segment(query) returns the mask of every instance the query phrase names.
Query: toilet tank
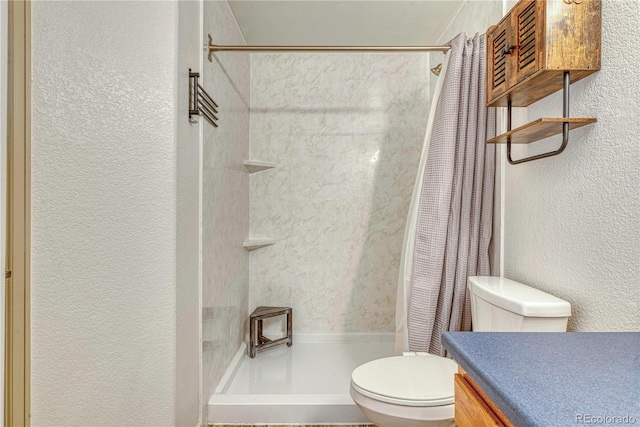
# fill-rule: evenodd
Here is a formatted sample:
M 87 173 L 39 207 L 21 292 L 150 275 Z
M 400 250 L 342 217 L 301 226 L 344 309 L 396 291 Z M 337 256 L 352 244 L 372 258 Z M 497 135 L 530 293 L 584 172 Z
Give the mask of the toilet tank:
M 567 322 L 571 314 L 571 308 L 570 303 L 554 296 L 507 278 L 487 276 L 473 276 L 468 278 L 468 288 L 471 294 L 472 326 L 474 331 L 483 332 L 566 332 Z

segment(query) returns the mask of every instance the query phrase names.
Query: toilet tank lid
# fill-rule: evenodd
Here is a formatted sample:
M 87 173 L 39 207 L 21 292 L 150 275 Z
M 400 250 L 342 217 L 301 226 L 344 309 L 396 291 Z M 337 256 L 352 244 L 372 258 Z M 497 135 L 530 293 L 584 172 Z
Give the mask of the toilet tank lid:
M 515 281 L 503 277 L 483 276 L 472 276 L 468 278 L 468 287 L 471 293 L 486 301 L 511 312 L 524 316 L 535 317 L 569 317 L 571 314 L 571 308 L 570 303 L 547 293 Z

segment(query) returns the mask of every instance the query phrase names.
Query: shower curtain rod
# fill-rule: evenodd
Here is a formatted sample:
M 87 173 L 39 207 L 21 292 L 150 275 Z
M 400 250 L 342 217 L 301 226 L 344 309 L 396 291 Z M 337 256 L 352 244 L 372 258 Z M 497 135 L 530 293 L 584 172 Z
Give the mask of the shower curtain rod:
M 208 45 L 204 47 L 208 52 L 209 61 L 212 61 L 212 56 L 214 52 L 223 51 L 265 52 L 406 52 L 440 52 L 447 53 L 452 47 L 448 45 L 422 46 L 257 46 L 235 45 L 215 45 L 212 41 L 211 35 L 208 35 Z

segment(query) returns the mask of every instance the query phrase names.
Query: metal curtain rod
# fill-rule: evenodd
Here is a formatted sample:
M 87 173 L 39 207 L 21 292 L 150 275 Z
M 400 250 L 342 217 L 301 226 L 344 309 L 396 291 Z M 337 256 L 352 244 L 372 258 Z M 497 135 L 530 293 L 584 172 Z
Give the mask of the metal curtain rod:
M 212 41 L 211 35 L 208 35 L 208 44 L 205 48 L 208 52 L 209 61 L 212 61 L 212 56 L 214 52 L 223 51 L 265 52 L 440 52 L 447 53 L 452 47 L 448 45 L 432 46 L 257 46 L 235 45 L 215 45 Z

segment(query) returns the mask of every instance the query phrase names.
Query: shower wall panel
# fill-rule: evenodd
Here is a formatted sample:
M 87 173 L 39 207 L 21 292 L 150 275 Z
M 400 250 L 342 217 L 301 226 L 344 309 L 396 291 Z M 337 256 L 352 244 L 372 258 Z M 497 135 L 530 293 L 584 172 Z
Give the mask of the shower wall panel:
M 256 238 L 274 238 L 277 244 L 250 252 L 250 310 L 260 305 L 291 306 L 294 310 L 294 332 L 390 332 L 394 330 L 395 302 L 399 264 L 405 224 L 423 142 L 428 112 L 428 54 L 316 54 L 251 54 L 251 158 L 276 163 L 276 168 L 251 175 L 251 235 Z
M 242 245 L 249 231 L 249 179 L 242 163 L 249 155 L 249 84 L 250 62 L 248 53 L 216 53 L 213 62 L 204 59 L 202 85 L 219 105 L 219 127 L 215 128 L 205 121 L 203 127 L 202 237 L 203 377 L 203 421 L 206 414 L 205 409 L 209 398 L 244 338 L 247 318 L 249 283 L 249 258 Z M 245 44 L 242 36 L 226 1 L 204 1 L 204 41 L 209 32 L 217 43 L 234 45 Z

